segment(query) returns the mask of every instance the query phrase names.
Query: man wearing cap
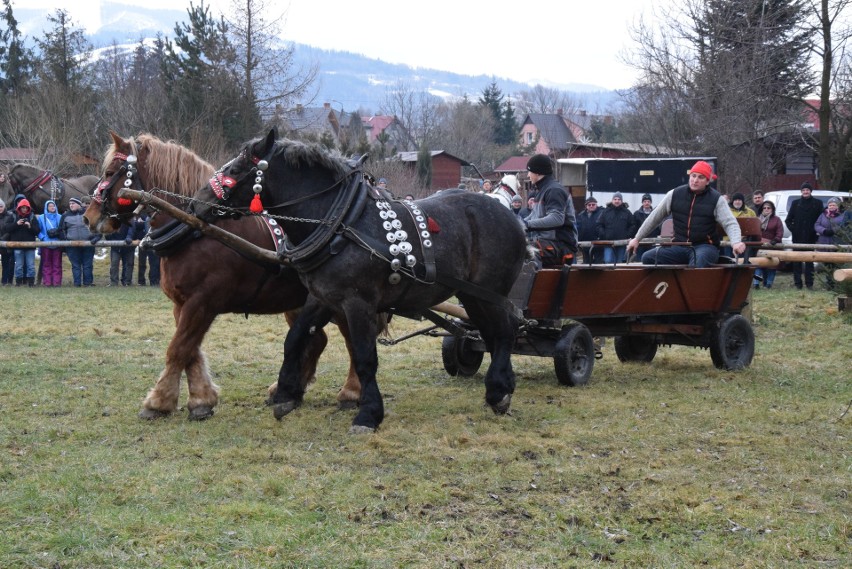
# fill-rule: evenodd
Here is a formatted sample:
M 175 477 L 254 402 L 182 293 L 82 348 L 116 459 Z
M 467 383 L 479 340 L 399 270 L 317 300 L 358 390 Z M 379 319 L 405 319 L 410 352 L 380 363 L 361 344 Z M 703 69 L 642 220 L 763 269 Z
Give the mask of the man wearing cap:
M 646 193 L 642 196 L 641 207 L 633 213 L 634 219 L 634 224 L 632 238 L 653 210 L 652 203 L 652 196 Z M 651 249 L 651 245 L 640 245 L 636 253 L 640 258 L 647 251 Z M 661 232 L 661 228 L 658 225 L 647 237 L 650 238 L 658 238 Z
M 667 216 L 672 215 L 675 242 L 690 242 L 691 246 L 669 246 L 656 247 L 644 253 L 641 261 L 645 264 L 688 264 L 701 269 L 717 262 L 719 254 L 716 224 L 720 224 L 729 237 L 735 254 L 742 255 L 746 248 L 741 238 L 741 232 L 724 196 L 708 185 L 717 178 L 710 164 L 704 161 L 697 161 L 689 171 L 689 182 L 666 193 L 661 203 L 647 218 L 627 246 L 628 256 L 638 248 L 640 240 L 650 235 L 652 230 L 660 225 Z
M 529 236 L 529 241 L 537 247 L 539 253 L 538 260 L 541 266 L 560 266 L 564 264 L 566 255 L 572 255 L 577 252 L 577 235 L 575 211 L 568 193 L 553 176 L 552 160 L 545 154 L 536 154 L 529 159 L 527 166 L 528 176 L 537 195 L 530 214 L 521 221 Z M 573 261 L 573 256 L 568 261 Z
M 764 200 L 764 193 L 760 190 L 753 191 L 751 203 L 747 206 L 756 213 L 754 214 L 759 217 L 762 213 L 763 204 Z
M 60 239 L 71 241 L 86 241 L 91 242 L 93 235 L 89 230 L 83 219 L 84 212 L 81 200 L 73 196 L 69 201 L 69 209 L 63 213 L 59 221 Z M 70 262 L 74 287 L 87 286 L 93 286 L 93 263 L 95 250 L 95 246 L 76 247 L 66 247 L 66 254 Z
M 523 199 L 520 195 L 516 195 L 512 198 L 511 205 L 511 210 L 516 216 L 520 217 L 523 210 Z
M 824 209 L 822 201 L 812 196 L 812 185 L 805 181 L 801 186 L 801 198 L 794 200 L 789 209 L 785 222 L 786 226 L 790 230 L 793 243 L 810 244 L 815 244 L 817 240 L 817 235 L 814 225 Z M 797 289 L 803 289 L 802 275 L 804 271 L 804 284 L 809 289 L 813 289 L 814 279 L 814 262 L 792 262 L 794 282 Z
M 596 241 L 597 237 L 597 223 L 602 212 L 595 197 L 591 196 L 586 199 L 584 211 L 577 215 L 578 240 L 581 242 Z M 603 262 L 603 249 L 600 247 L 581 247 L 583 255 L 583 262 L 587 264 L 598 263 Z

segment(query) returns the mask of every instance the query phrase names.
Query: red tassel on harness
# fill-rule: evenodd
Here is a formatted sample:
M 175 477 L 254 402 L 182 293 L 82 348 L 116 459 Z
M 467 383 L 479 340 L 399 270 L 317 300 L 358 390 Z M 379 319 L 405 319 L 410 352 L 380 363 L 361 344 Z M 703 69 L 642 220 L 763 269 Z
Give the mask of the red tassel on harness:
M 258 214 L 263 211 L 263 206 L 261 202 L 260 196 L 259 194 L 255 194 L 252 200 L 249 208 L 252 213 Z
M 128 198 L 120 197 L 122 198 L 118 198 L 117 202 L 119 206 L 124 206 L 124 207 L 132 205 L 132 200 Z
M 440 227 L 436 221 L 433 218 L 429 217 L 427 219 L 427 223 L 428 229 L 431 233 L 435 234 L 440 232 Z

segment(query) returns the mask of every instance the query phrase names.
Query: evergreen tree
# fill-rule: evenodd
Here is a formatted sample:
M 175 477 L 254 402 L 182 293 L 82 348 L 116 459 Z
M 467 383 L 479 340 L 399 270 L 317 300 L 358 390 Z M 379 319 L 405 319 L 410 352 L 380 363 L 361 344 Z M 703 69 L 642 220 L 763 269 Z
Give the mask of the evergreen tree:
M 86 68 L 92 47 L 85 37 L 83 29 L 76 27 L 67 10 L 59 9 L 48 16 L 48 22 L 53 24 L 53 28 L 44 31 L 43 36 L 34 40 L 39 53 L 38 63 L 36 67 L 36 77 L 39 82 L 47 82 L 56 84 L 71 91 L 84 87 L 87 79 Z
M 3 12 L 1 20 L 6 25 L 5 29 L 0 30 L 0 95 L 14 95 L 22 92 L 26 86 L 32 73 L 33 63 L 33 57 L 31 51 L 25 47 L 24 40 L 18 28 L 18 23 L 14 15 L 10 0 L 3 0 Z

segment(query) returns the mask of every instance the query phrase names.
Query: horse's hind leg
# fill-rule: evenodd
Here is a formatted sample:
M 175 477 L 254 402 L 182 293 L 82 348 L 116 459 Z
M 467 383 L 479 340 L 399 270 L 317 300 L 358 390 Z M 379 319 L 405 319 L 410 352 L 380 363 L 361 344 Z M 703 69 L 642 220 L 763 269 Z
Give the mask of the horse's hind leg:
M 477 327 L 491 355 L 491 362 L 486 373 L 485 382 L 486 391 L 485 400 L 495 413 L 500 414 L 508 413 L 516 383 L 516 379 L 511 362 L 511 354 L 514 348 L 518 323 L 517 318 L 507 310 L 492 303 L 460 294 L 459 297 L 472 321 Z
M 350 337 L 349 327 L 345 321 L 337 322 L 338 327 L 345 342 L 350 361 L 348 372 L 345 383 L 337 395 L 338 405 L 340 409 L 351 409 L 357 407 L 361 393 L 361 384 L 355 369 L 354 356 L 354 349 Z

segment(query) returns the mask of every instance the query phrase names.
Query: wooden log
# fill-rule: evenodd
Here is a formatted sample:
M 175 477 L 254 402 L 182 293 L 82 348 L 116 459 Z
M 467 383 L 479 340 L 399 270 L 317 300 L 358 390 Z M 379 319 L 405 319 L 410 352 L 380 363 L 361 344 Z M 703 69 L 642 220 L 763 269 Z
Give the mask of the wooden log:
M 780 264 L 780 260 L 776 257 L 751 257 L 748 264 L 763 268 L 776 268 Z M 743 258 L 738 258 L 737 260 L 738 264 L 746 264 Z
M 760 249 L 757 254 L 758 257 L 773 257 L 782 261 L 799 262 L 811 262 L 834 263 L 852 263 L 852 253 L 838 252 L 797 251 L 779 251 Z
M 438 312 L 442 312 L 461 319 L 469 320 L 469 317 L 464 308 L 460 306 L 447 301 L 445 301 L 432 307 L 432 310 Z
M 836 269 L 833 274 L 834 281 L 841 282 L 847 280 L 852 280 L 852 268 L 842 268 L 840 269 Z
M 261 263 L 280 264 L 284 265 L 288 264 L 274 252 L 259 247 L 242 238 L 204 221 L 157 197 L 145 192 L 127 189 L 121 189 L 119 195 L 150 206 L 158 210 L 164 211 L 174 218 L 199 231 L 203 234 L 219 241 L 250 259 Z

